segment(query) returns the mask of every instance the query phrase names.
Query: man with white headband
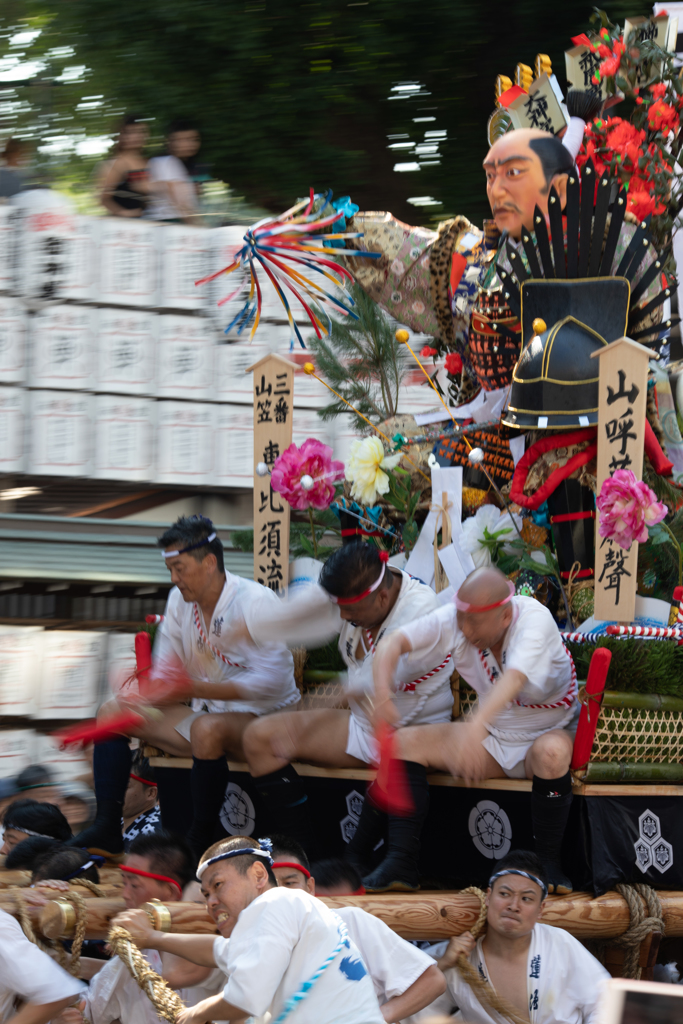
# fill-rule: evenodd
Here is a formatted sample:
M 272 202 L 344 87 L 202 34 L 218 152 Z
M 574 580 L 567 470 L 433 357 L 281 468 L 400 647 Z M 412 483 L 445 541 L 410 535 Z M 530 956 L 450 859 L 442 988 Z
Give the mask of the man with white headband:
M 244 735 L 244 750 L 253 777 L 269 812 L 269 829 L 292 836 L 320 857 L 326 852 L 315 850 L 315 833 L 308 819 L 305 789 L 290 762 L 294 760 L 335 768 L 360 768 L 378 764 L 378 749 L 372 725 L 376 704 L 372 672 L 373 660 L 394 632 L 439 607 L 434 590 L 387 563 L 387 556 L 370 543 L 354 542 L 342 546 L 329 557 L 321 572 L 319 585 L 311 585 L 274 607 L 255 605 L 243 611 L 249 638 L 258 645 L 277 639 L 316 647 L 338 635 L 339 650 L 348 670 L 348 698 L 351 710 L 332 708 L 277 714 L 251 724 Z M 372 802 L 372 791 L 365 797 L 359 825 L 348 849 L 369 893 L 390 890 L 412 891 L 419 888 L 418 860 L 420 832 L 428 811 L 429 793 L 425 767 L 409 758 L 406 767 L 414 810 L 409 816 L 383 815 Z M 399 725 L 446 722 L 450 719 L 453 701 L 450 686 L 453 664 L 449 652 L 438 658 L 417 656 L 404 659 L 398 671 L 398 683 L 389 697 Z M 374 850 L 387 829 L 384 861 L 373 871 L 369 870 Z
M 274 1024 L 377 1024 L 384 1024 L 368 972 L 341 919 L 306 891 L 278 887 L 273 872 L 269 841 L 235 836 L 212 845 L 201 858 L 197 872 L 209 912 L 216 925 L 219 936 L 170 934 L 155 931 L 143 910 L 120 914 L 114 921 L 129 930 L 138 945 L 181 956 L 198 964 L 221 967 L 228 979 L 222 993 L 180 1013 L 176 1024 L 203 1024 L 207 1021 L 230 1021 L 269 1014 Z
M 197 857 L 213 842 L 228 781 L 226 754 L 238 761 L 243 761 L 242 735 L 253 718 L 293 705 L 300 699 L 294 678 L 292 655 L 284 643 L 265 642 L 262 646 L 230 643 L 229 630 L 234 619 L 257 602 L 261 608 L 279 604 L 275 593 L 255 582 L 225 571 L 222 545 L 210 520 L 200 516 L 181 517 L 158 541 L 174 587 L 169 594 L 164 619 L 158 631 L 153 651 L 152 682 L 182 679 L 182 691 L 154 701 L 159 711 L 130 733 L 174 756 L 194 756 L 190 783 L 194 819 L 187 838 Z M 73 844 L 111 855 L 122 853 L 121 814 L 130 775 L 132 758 L 127 735 L 95 744 L 93 762 L 97 808 L 95 824 L 76 837 Z M 177 809 L 165 805 L 161 791 L 162 824 L 178 832 L 187 830 L 180 817 L 166 818 Z M 98 716 L 103 722 L 120 709 L 109 702 Z M 191 697 L 191 705 L 180 702 Z
M 444 978 L 430 956 L 402 938 L 377 917 L 357 906 L 336 907 L 335 912 L 342 919 L 368 970 L 383 1017 L 387 1024 L 395 1024 L 423 1010 L 445 992 Z M 317 891 L 316 881 L 304 850 L 298 843 L 284 836 L 273 836 L 273 871 L 279 886 L 306 891 L 312 895 L 333 895 Z M 354 871 L 347 861 L 338 861 L 339 868 Z M 338 894 L 359 895 L 348 888 Z
M 128 910 L 135 910 L 152 900 L 168 903 L 181 901 L 188 886 L 194 886 L 194 858 L 188 846 L 181 839 L 162 832 L 139 837 L 133 841 L 121 869 L 123 873 L 123 898 Z M 92 1024 L 158 1024 L 158 1016 L 154 1005 L 143 993 L 125 965 L 117 956 L 101 963 L 101 968 L 91 981 L 80 1009 L 67 1009 L 52 1024 L 83 1024 L 84 1019 Z M 171 954 L 161 954 L 151 947 L 143 946 L 141 950 L 150 967 L 163 977 L 172 989 L 177 990 L 186 1005 L 192 1005 L 222 990 L 226 979 L 218 969 L 194 964 Z
M 458 1018 L 474 1024 L 499 1024 L 504 1018 L 487 999 L 490 994 L 500 996 L 523 1018 L 534 1024 L 598 1024 L 598 1003 L 610 974 L 577 939 L 561 928 L 540 923 L 548 886 L 539 858 L 529 851 L 515 851 L 497 863 L 486 893 L 487 923 L 485 934 L 477 940 L 468 931 L 452 939 L 445 953 L 437 963 L 446 976 L 448 992 L 459 1011 Z M 459 954 L 464 954 L 472 969 L 465 974 L 456 965 Z M 466 975 L 474 978 L 471 984 Z
M 550 611 L 533 598 L 514 596 L 514 586 L 496 567 L 475 569 L 462 585 L 454 601 L 397 631 L 380 650 L 374 664 L 376 697 L 380 703 L 393 693 L 398 670 L 404 659 L 419 656 L 437 662 L 452 653 L 453 666 L 480 697 L 479 706 L 467 724 L 459 722 L 399 730 L 397 737 L 398 754 L 408 760 L 472 780 L 503 777 L 532 779 L 531 810 L 536 847 L 549 880 L 550 891 L 565 893 L 573 889 L 561 866 L 561 848 L 572 799 L 570 765 L 578 708 L 575 668 Z

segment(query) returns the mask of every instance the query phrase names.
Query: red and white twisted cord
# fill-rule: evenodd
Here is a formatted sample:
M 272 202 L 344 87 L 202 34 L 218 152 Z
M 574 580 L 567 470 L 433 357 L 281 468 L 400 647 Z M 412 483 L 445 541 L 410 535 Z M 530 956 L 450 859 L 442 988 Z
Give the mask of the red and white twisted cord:
M 525 704 L 515 699 L 514 704 L 520 707 L 531 709 L 555 709 L 564 706 L 571 707 L 577 695 L 577 677 L 575 665 L 569 651 L 563 644 L 563 648 L 571 664 L 571 679 L 567 693 L 563 698 L 558 701 L 550 703 L 532 704 Z M 484 656 L 480 648 L 478 652 L 481 661 L 492 685 L 495 685 L 495 681 Z
M 442 670 L 451 660 L 451 654 L 449 653 L 444 661 L 440 665 L 424 674 L 415 680 L 401 684 L 397 688 L 397 692 L 414 692 L 418 684 L 427 679 L 432 677 Z M 366 635 L 370 652 L 374 655 L 376 652 L 376 647 L 370 631 L 366 629 Z
M 194 611 L 194 621 L 202 641 L 216 657 L 229 666 L 237 668 L 242 668 L 244 667 L 232 661 L 215 647 L 207 638 L 202 628 L 199 616 L 199 611 L 196 602 L 193 607 Z

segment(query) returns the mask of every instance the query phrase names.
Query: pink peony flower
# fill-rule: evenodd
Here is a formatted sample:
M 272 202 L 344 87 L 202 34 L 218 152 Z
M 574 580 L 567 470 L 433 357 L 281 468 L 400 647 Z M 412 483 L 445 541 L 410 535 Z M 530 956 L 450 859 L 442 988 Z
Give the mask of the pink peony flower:
M 335 496 L 334 482 L 344 476 L 344 462 L 332 460 L 332 449 L 316 439 L 310 438 L 303 442 L 300 448 L 295 444 L 291 444 L 274 462 L 271 475 L 271 482 L 273 489 L 284 497 L 294 510 L 304 510 L 311 508 L 320 510 L 327 509 Z M 307 490 L 301 483 L 308 476 L 312 481 L 312 485 Z
M 613 539 L 624 549 L 629 549 L 634 541 L 642 543 L 648 539 L 648 527 L 653 526 L 662 521 L 668 512 L 667 505 L 657 501 L 655 493 L 642 481 L 638 481 L 632 471 L 619 469 L 612 477 L 605 480 L 596 502 L 600 515 L 599 533 L 601 537 Z

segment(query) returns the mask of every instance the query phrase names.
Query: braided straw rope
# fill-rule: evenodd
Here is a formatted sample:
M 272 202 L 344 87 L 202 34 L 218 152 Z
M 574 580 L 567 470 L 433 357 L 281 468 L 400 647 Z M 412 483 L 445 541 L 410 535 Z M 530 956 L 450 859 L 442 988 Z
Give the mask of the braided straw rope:
M 464 953 L 460 953 L 455 965 L 464 980 L 474 992 L 480 1003 L 514 1024 L 528 1024 L 529 1018 L 522 1017 L 520 1013 L 505 999 L 497 994 L 488 982 L 480 976 Z M 487 912 L 484 892 L 476 887 L 468 887 L 462 890 L 462 894 L 474 894 L 480 899 L 480 910 L 478 919 L 470 930 L 476 940 L 486 924 Z
M 97 883 L 85 878 L 79 877 L 75 879 L 69 880 L 69 885 L 72 886 L 84 887 L 90 890 L 95 897 L 106 898 L 106 893 Z
M 133 941 L 131 934 L 125 929 L 115 925 L 109 932 L 108 940 L 112 950 L 127 968 L 135 981 L 152 1003 L 158 1016 L 174 1024 L 178 1015 L 185 1007 L 181 999 L 151 967 Z
M 22 887 L 11 886 L 5 892 L 12 897 L 15 905 L 17 918 L 24 934 L 28 940 L 48 955 L 54 953 L 62 967 L 66 969 L 68 963 L 66 953 L 61 943 L 55 940 L 43 941 L 35 932 L 28 911 Z
M 640 946 L 650 933 L 659 932 L 664 936 L 665 928 L 661 903 L 654 889 L 643 883 L 617 884 L 616 888 L 628 904 L 630 915 L 629 929 L 621 936 L 611 941 L 612 944 L 625 948 L 623 971 L 626 978 L 639 980 L 641 976 L 641 968 L 639 964 Z M 646 902 L 647 912 L 645 912 L 640 896 Z

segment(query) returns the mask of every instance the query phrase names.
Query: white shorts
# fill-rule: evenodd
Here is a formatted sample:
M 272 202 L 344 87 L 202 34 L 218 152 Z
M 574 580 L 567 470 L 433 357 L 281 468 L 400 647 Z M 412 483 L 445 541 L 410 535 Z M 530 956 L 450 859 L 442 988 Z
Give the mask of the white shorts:
M 535 740 L 545 733 L 554 729 L 561 729 L 574 737 L 577 728 L 580 709 L 579 701 L 575 701 L 571 709 L 558 716 L 557 724 L 549 726 L 539 733 L 535 731 L 529 732 L 491 734 L 483 741 L 483 745 L 500 766 L 508 778 L 526 778 L 525 759 Z
M 348 735 L 346 749 L 346 753 L 374 767 L 378 767 L 379 761 L 379 749 L 373 733 L 363 729 L 357 717 L 352 713 L 349 717 Z
M 286 710 L 296 710 L 300 699 L 298 692 L 293 701 L 284 705 L 268 709 L 263 709 L 251 706 L 240 706 L 232 709 L 215 706 L 218 702 L 208 701 L 209 710 L 200 709 L 194 710 L 188 705 L 187 710 L 187 716 L 175 725 L 175 730 L 189 742 L 191 741 L 191 728 L 194 721 L 198 718 L 208 714 L 226 713 L 231 710 L 236 713 L 249 714 L 259 717 L 264 715 Z

